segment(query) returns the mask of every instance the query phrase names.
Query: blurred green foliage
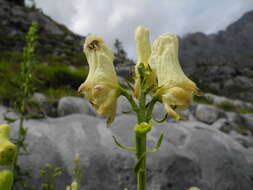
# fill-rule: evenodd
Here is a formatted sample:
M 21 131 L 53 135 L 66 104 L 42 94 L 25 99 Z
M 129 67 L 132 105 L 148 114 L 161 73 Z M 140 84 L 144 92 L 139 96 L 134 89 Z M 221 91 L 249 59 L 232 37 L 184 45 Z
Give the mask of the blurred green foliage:
M 44 93 L 50 97 L 48 98 L 57 98 L 68 95 L 77 95 L 76 91 L 78 87 L 85 79 L 88 73 L 88 69 L 83 66 L 75 67 L 64 64 L 61 63 L 61 59 L 57 60 L 57 56 L 47 56 L 43 62 L 37 61 L 33 66 L 33 70 L 35 78 L 34 85 L 36 87 L 36 91 Z M 17 52 L 5 51 L 7 52 L 1 52 L 0 61 L 0 81 L 1 79 L 0 88 L 0 103 L 9 106 L 13 106 L 14 101 L 16 101 L 19 95 L 20 77 L 20 63 L 22 60 L 22 54 Z M 41 55 L 38 60 L 43 60 Z
M 40 169 L 39 172 L 41 174 L 42 180 L 42 186 L 43 190 L 56 190 L 56 186 L 55 183 L 56 179 L 62 175 L 62 173 L 61 168 L 54 168 L 51 164 L 47 163 L 48 164 L 45 164 L 44 168 Z

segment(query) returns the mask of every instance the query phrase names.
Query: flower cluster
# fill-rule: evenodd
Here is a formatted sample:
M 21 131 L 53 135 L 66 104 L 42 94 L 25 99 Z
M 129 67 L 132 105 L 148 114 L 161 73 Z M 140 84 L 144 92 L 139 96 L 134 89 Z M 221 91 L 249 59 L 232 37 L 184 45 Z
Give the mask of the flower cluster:
M 195 83 L 188 78 L 184 73 L 179 63 L 178 56 L 179 43 L 176 35 L 168 33 L 160 35 L 151 46 L 149 39 L 149 30 L 142 26 L 136 27 L 135 37 L 137 52 L 137 63 L 135 67 L 135 72 L 134 97 L 138 98 L 140 96 L 140 92 L 142 77 L 145 77 L 145 83 L 153 87 L 151 93 L 156 94 L 164 105 L 167 114 L 175 119 L 180 119 L 180 115 L 178 111 L 186 109 L 188 107 L 192 100 L 193 95 L 200 93 Z M 99 114 L 107 117 L 108 125 L 112 122 L 115 116 L 118 96 L 121 95 L 120 86 L 118 82 L 115 70 L 113 66 L 113 52 L 107 47 L 102 39 L 92 35 L 87 37 L 84 45 L 84 49 L 90 68 L 88 76 L 86 80 L 79 88 L 79 92 L 83 93 Z M 142 73 L 143 69 L 146 73 Z

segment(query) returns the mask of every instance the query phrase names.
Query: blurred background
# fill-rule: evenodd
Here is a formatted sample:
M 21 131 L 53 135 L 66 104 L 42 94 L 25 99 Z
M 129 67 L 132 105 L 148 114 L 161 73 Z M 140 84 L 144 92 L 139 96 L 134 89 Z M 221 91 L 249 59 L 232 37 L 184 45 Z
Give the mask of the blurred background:
M 20 91 L 22 87 L 21 64 L 25 59 L 24 48 L 27 44 L 26 35 L 33 21 L 38 23 L 36 46 L 33 59 L 32 74 L 34 78 L 31 83 L 33 87 L 26 103 L 24 112 L 37 116 L 27 121 L 28 136 L 31 152 L 26 158 L 21 159 L 20 163 L 29 168 L 35 173 L 35 168 L 41 168 L 45 162 L 51 162 L 55 165 L 61 165 L 66 174 L 64 179 L 68 179 L 71 174 L 71 162 L 75 152 L 80 152 L 83 157 L 84 178 L 83 187 L 93 190 L 101 186 L 109 190 L 123 188 L 136 181 L 128 174 L 122 173 L 131 171 L 131 158 L 123 160 L 123 165 L 117 162 L 122 153 L 112 153 L 108 150 L 112 146 L 111 135 L 115 134 L 127 142 L 132 143 L 127 138 L 131 133 L 126 129 L 129 121 L 134 123 L 133 115 L 123 116 L 121 112 L 130 107 L 124 98 L 119 98 L 116 122 L 111 129 L 104 129 L 104 122 L 83 98 L 78 97 L 77 90 L 88 74 L 88 64 L 82 50 L 85 37 L 90 34 L 100 35 L 114 52 L 115 56 L 114 64 L 121 84 L 126 85 L 125 80 L 130 80 L 136 59 L 134 36 L 134 29 L 140 24 L 150 29 L 151 43 L 162 33 L 170 32 L 178 35 L 180 42 L 179 52 L 181 65 L 186 74 L 191 78 L 206 95 L 202 97 L 194 97 L 193 105 L 183 113 L 188 120 L 181 123 L 176 123 L 170 119 L 166 123 L 171 126 L 171 134 L 166 141 L 167 145 L 164 150 L 167 154 L 160 153 L 156 158 L 165 165 L 156 167 L 156 171 L 150 175 L 152 189 L 186 189 L 191 186 L 197 185 L 205 190 L 211 189 L 222 190 L 253 190 L 253 42 L 253 0 L 247 0 L 174 0 L 170 1 L 132 0 L 110 0 L 104 1 L 70 0 L 0 0 L 0 114 L 8 113 L 17 118 L 19 114 L 16 110 L 17 102 L 20 98 Z M 158 105 L 154 115 L 159 118 L 164 114 L 162 105 Z M 34 184 L 38 189 L 41 176 L 34 173 Z M 207 166 L 204 160 L 213 161 L 218 165 Z M 39 158 L 42 151 L 48 152 L 48 158 Z M 58 181 L 59 187 L 65 187 L 65 182 Z M 158 136 L 155 131 L 149 143 Z M 107 165 L 103 165 L 102 159 L 105 155 Z M 1 116 L 0 121 L 4 123 L 7 119 Z M 175 174 L 170 174 L 166 169 L 170 168 Z M 114 178 L 107 177 L 107 170 Z M 210 134 L 205 134 L 209 129 L 214 131 Z M 97 125 L 99 129 L 94 126 L 91 131 L 91 125 Z M 161 131 L 168 133 L 161 126 Z M 203 128 L 202 133 L 196 128 Z M 62 140 L 56 139 L 62 135 Z M 118 165 L 113 165 L 115 159 Z M 209 179 L 210 174 L 215 177 Z M 90 144 L 89 148 L 83 147 Z M 100 182 L 107 179 L 106 183 Z M 182 126 L 182 130 L 176 127 Z M 90 171 L 93 176 L 89 176 Z M 113 183 L 117 184 L 114 188 Z

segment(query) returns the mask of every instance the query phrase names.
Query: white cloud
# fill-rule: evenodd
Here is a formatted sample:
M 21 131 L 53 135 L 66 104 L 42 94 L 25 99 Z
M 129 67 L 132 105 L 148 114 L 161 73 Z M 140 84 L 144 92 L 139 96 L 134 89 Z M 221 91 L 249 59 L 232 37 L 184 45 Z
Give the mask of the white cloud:
M 245 12 L 253 9 L 253 0 L 164 0 L 70 0 L 35 0 L 38 8 L 39 7 L 47 14 L 57 21 L 66 25 L 75 32 L 82 35 L 86 35 L 89 33 L 97 34 L 104 38 L 107 43 L 112 47 L 114 40 L 118 37 L 123 43 L 123 45 L 131 57 L 135 57 L 135 51 L 133 37 L 135 27 L 139 25 L 143 25 L 149 28 L 151 32 L 151 39 L 155 38 L 162 33 L 171 32 L 181 35 L 188 33 L 195 32 L 213 33 L 223 29 L 242 16 Z

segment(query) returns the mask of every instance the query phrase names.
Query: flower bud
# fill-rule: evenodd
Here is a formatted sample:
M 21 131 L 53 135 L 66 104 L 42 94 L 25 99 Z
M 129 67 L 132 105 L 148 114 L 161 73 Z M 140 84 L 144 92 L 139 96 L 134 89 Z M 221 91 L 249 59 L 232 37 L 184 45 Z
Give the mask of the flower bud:
M 144 73 L 144 77 L 146 78 L 148 84 L 151 85 L 155 83 L 156 83 L 156 78 L 151 66 L 149 64 L 149 59 L 151 52 L 151 48 L 149 40 L 149 30 L 146 28 L 142 26 L 138 26 L 135 31 L 135 38 L 137 53 L 137 63 L 135 67 L 135 71 L 136 77 L 134 88 L 134 93 L 135 97 L 138 97 L 140 92 L 140 85 L 141 79 L 140 72 Z M 142 69 L 141 71 L 139 70 Z
M 1 170 L 0 173 L 0 189 L 3 190 L 11 190 L 13 182 L 13 172 L 10 170 Z
M 78 91 L 84 95 L 86 99 L 90 102 L 97 112 L 97 113 L 107 117 L 107 125 L 111 124 L 115 117 L 117 104 L 117 99 L 120 94 L 119 89 L 119 85 L 116 74 L 113 64 L 113 59 L 114 57 L 112 51 L 107 47 L 102 39 L 96 36 L 92 35 L 87 37 L 84 46 L 84 52 L 87 58 L 89 66 L 89 72 L 85 82 L 79 87 Z
M 134 126 L 134 130 L 137 135 L 137 136 L 141 136 L 149 132 L 150 130 L 151 132 L 152 124 L 152 123 L 141 122 L 141 123 Z
M 5 124 L 1 124 L 0 127 L 0 165 L 11 165 L 13 162 L 16 156 L 16 146 L 12 143 L 9 140 L 9 125 Z

